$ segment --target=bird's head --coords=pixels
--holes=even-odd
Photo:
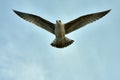
[[[61,23],[61,20],[56,20],[56,22],[57,24]]]

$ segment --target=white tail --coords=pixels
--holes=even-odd
[[[64,39],[60,41],[56,39],[50,44],[54,47],[60,48],[63,48],[68,46],[74,42],[75,41],[70,39],[66,37]]]

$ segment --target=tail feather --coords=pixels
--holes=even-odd
[[[56,39],[50,44],[54,47],[61,48],[62,48],[66,47],[70,45],[75,41],[70,39],[66,37],[64,39],[60,41]]]

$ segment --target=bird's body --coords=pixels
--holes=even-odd
[[[61,38],[65,37],[65,33],[64,24],[61,24],[63,23],[59,20],[56,21],[55,30],[55,35],[57,39],[63,39]]]
[[[55,39],[51,44],[53,46],[54,46],[58,48],[62,48],[67,46],[73,43],[73,40],[69,39],[70,38],[65,37],[65,31],[64,24],[61,24],[63,23],[59,20],[57,20],[55,26],[55,34],[56,38]]]
[[[89,23],[90,23],[97,20],[98,19],[99,19],[106,15],[110,10],[108,10],[96,13],[90,14],[83,16],[80,17],[67,23],[64,24],[60,21],[62,20],[58,20],[57,19],[56,24],[50,22],[38,16],[31,14],[21,12],[14,10],[15,13],[22,18],[37,25],[38,26],[50,32],[55,35],[56,38],[54,40],[51,44],[53,46],[59,48],[63,48],[68,46],[74,42],[74,40],[72,40],[66,37],[65,35],[82,27],[88,24]]]

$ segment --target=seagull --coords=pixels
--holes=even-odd
[[[88,24],[97,20],[101,18],[111,11],[110,9],[108,10],[107,10],[95,13],[85,15],[78,17],[78,18],[64,24],[60,21],[62,20],[56,20],[56,24],[53,23],[49,21],[44,19],[44,18],[41,17],[33,14],[26,13],[15,10],[13,10],[18,16],[26,20],[27,21],[28,21],[46,30],[56,36],[55,37],[55,38],[51,44],[51,46],[58,48],[62,48],[66,47],[70,45],[74,42],[74,40],[67,38],[65,35],[70,33]]]

